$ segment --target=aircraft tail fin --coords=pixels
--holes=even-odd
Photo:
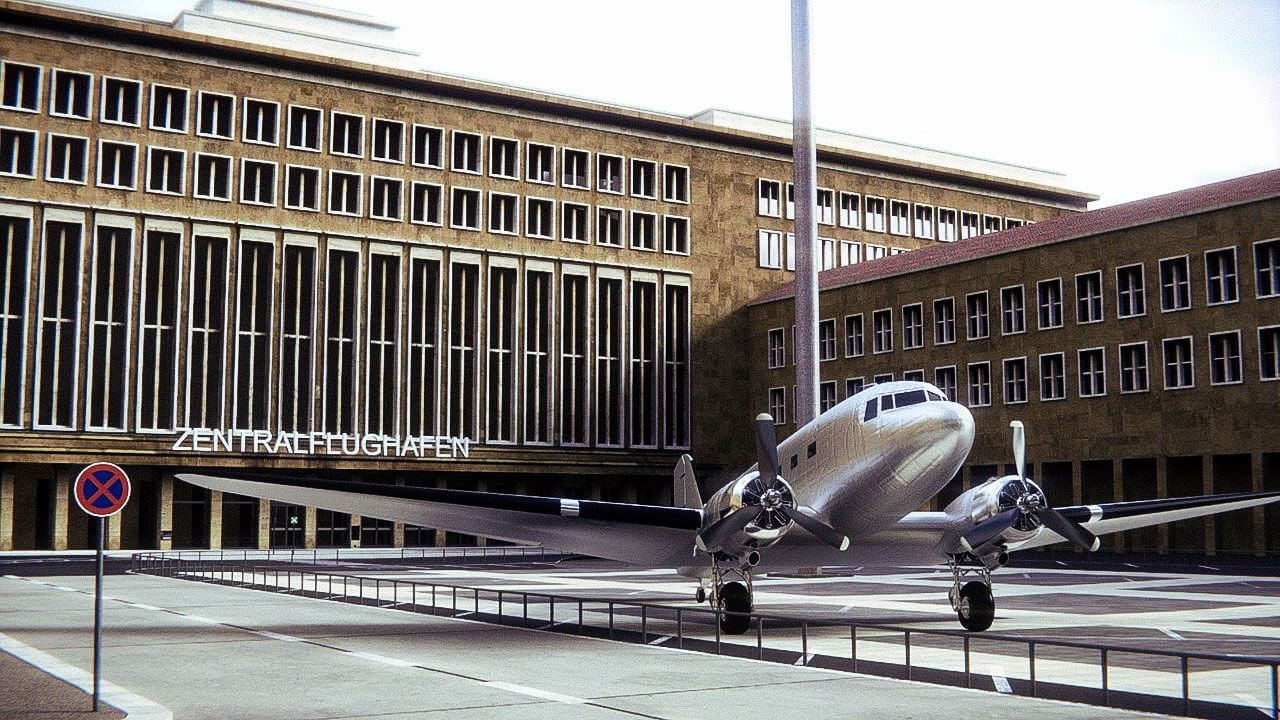
[[[691,455],[683,454],[677,464],[674,471],[674,478],[673,499],[675,506],[683,508],[702,509],[704,505],[698,485],[694,474]]]

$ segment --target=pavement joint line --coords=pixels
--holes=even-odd
[[[1158,628],[1161,632],[1170,637],[1180,641],[1185,641],[1186,638],[1174,631],[1170,629],[1166,628]]]
[[[486,681],[481,684],[510,692],[555,702],[574,705],[589,703],[586,699],[569,696],[539,689],[501,681]]]

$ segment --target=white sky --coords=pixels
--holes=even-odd
[[[1069,2],[914,0],[812,0],[812,100],[815,123],[822,127],[1066,173],[1065,186],[1101,195],[1099,207],[1280,166],[1280,0],[1073,0]],[[715,107],[789,120],[791,114],[789,4],[788,0],[651,0],[623,3],[600,0],[362,0],[358,11],[401,26],[402,44],[421,52],[424,69],[682,115]],[[169,21],[195,0],[76,0],[76,4]],[[330,6],[350,6],[338,0],[313,0]]]

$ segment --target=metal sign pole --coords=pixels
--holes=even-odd
[[[814,419],[818,413],[817,325],[818,303],[816,216],[814,212],[816,203],[816,156],[810,100],[809,35],[809,0],[792,0],[793,147],[795,227],[795,251],[794,306],[796,315],[795,336],[795,427],[799,428]]]
[[[97,517],[97,529],[98,533],[97,542],[95,589],[95,603],[93,649],[93,680],[92,711],[96,713],[99,708],[100,649],[103,571],[104,567],[103,554],[105,527],[105,517]]]

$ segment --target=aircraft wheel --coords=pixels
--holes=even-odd
[[[959,594],[960,600],[960,608],[956,612],[963,627],[970,631],[979,632],[988,629],[992,624],[994,617],[995,605],[993,596],[990,588],[986,583],[974,580],[969,582],[962,587]]]
[[[700,586],[699,586],[695,593],[695,599],[698,604],[702,603],[706,601],[706,589]]]
[[[734,635],[743,634],[750,628],[750,618],[747,614],[752,611],[752,601],[751,594],[742,582],[730,582],[721,586],[718,596],[718,609],[726,613],[744,613],[740,615],[723,614],[720,619],[721,630],[725,633]]]

